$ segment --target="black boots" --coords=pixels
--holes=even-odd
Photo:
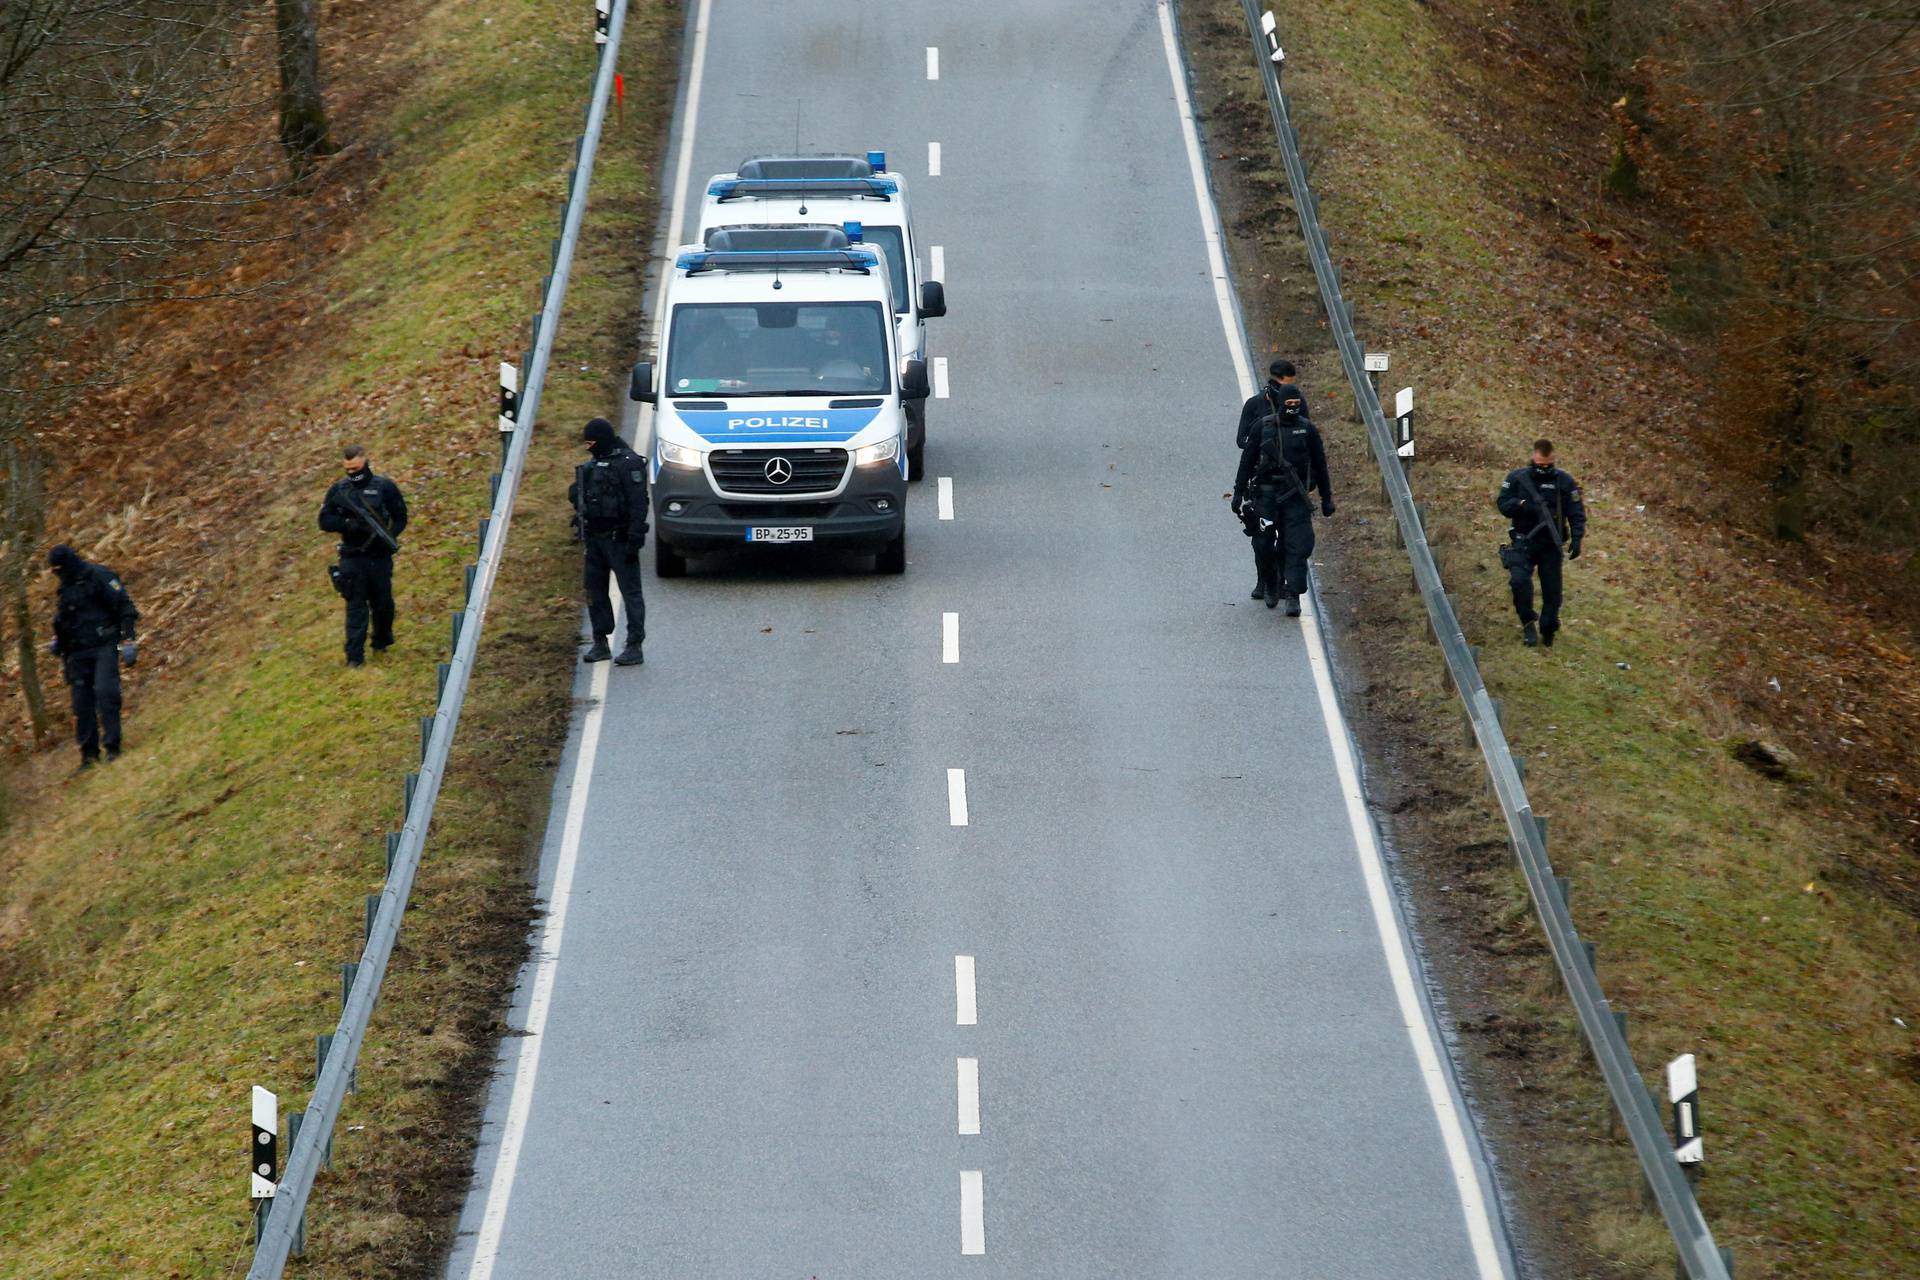
[[[1540,637],[1534,622],[1528,621],[1523,624],[1522,644],[1528,647],[1533,647],[1539,643]]]
[[[1265,594],[1265,587],[1263,582],[1257,577],[1256,582],[1250,595],[1250,599],[1257,600],[1263,599]]]
[[[1546,629],[1541,631],[1540,636],[1540,642],[1543,647],[1553,647],[1556,631],[1553,629]]]
[[[628,666],[641,665],[644,661],[641,644],[635,641],[629,641],[618,656],[614,660],[616,666]]]
[[[1300,617],[1302,611],[1299,595],[1289,593],[1286,597],[1286,617]]]
[[[612,657],[611,650],[606,637],[596,637],[588,651],[583,655],[582,661],[590,663],[605,661]]]

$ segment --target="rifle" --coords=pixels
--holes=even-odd
[[[1559,525],[1559,515],[1557,511],[1550,512],[1547,508],[1544,498],[1523,468],[1520,474],[1520,481],[1540,515],[1539,523],[1525,537],[1529,543],[1542,526],[1547,529],[1556,549],[1563,549],[1564,540]]]
[[[338,498],[347,509],[368,528],[374,538],[385,545],[390,552],[396,552],[400,549],[397,540],[381,521],[361,502],[350,484],[338,489]]]

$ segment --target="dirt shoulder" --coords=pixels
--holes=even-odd
[[[1913,1033],[1920,934],[1902,889],[1899,789],[1882,786],[1883,805],[1794,736],[1841,681],[1858,718],[1865,638],[1896,655],[1910,646],[1893,617],[1855,608],[1781,568],[1688,486],[1685,423],[1709,398],[1688,339],[1664,328],[1657,213],[1614,210],[1596,190],[1610,153],[1604,123],[1566,83],[1554,44],[1523,12],[1341,0],[1281,16],[1288,84],[1334,250],[1368,346],[1393,352],[1393,386],[1416,385],[1422,409],[1415,496],[1428,507],[1444,571],[1550,832],[1556,868],[1574,878],[1574,912],[1651,1084],[1673,1053],[1700,1055],[1710,1156],[1702,1206],[1744,1276],[1868,1277],[1919,1271],[1920,1076]],[[1295,359],[1328,439],[1342,512],[1322,529],[1320,577],[1373,795],[1442,1000],[1460,1033],[1454,1049],[1499,1167],[1520,1252],[1539,1276],[1671,1275],[1663,1228],[1642,1209],[1637,1179],[1509,861],[1503,829],[1424,626],[1301,249],[1239,5],[1205,0],[1181,8],[1216,182],[1256,351]],[[1536,435],[1550,435],[1587,490],[1593,532],[1569,579],[1568,627],[1553,651],[1522,650],[1494,550],[1501,534],[1492,491]],[[1879,658],[1894,701],[1905,697],[1906,664]],[[1755,756],[1754,741],[1793,744],[1777,770]]]
[[[399,824],[402,777],[418,757],[417,717],[429,712],[498,455],[496,364],[520,359],[594,65],[590,10],[552,0],[481,10],[444,0],[335,0],[321,14],[323,49],[340,156],[255,219],[280,238],[236,258],[233,277],[273,285],[256,296],[130,316],[116,352],[124,382],[49,431],[58,499],[49,530],[119,569],[143,611],[141,665],[129,687],[125,758],[72,781],[70,747],[24,758],[0,867],[0,1276],[231,1276],[251,1246],[243,1164],[249,1087],[275,1088],[286,1111],[302,1105],[312,1084],[314,1039],[338,1018],[339,965],[359,951],[363,898],[381,885],[385,832]],[[625,115],[609,123],[528,473],[429,850],[309,1223],[308,1272],[329,1276],[424,1276],[437,1270],[465,1187],[479,1107],[530,918],[528,831],[538,828],[569,717],[577,622],[577,554],[568,540],[565,495],[580,421],[615,409],[639,308],[684,11],[652,0],[631,7],[624,55]],[[413,518],[396,571],[398,645],[357,673],[341,666],[340,603],[325,586],[331,543],[313,524],[344,439],[360,439],[407,494]]]

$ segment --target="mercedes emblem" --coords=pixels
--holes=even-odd
[[[765,464],[764,473],[769,482],[776,485],[784,485],[793,478],[793,465],[784,457],[774,457]]]

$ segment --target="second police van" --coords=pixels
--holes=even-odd
[[[926,360],[926,320],[946,315],[943,285],[923,272],[911,218],[904,177],[886,170],[885,152],[871,150],[863,156],[770,156],[748,160],[734,173],[713,176],[702,204],[697,239],[704,244],[716,230],[751,225],[791,224],[857,227],[861,240],[879,250],[886,263],[899,346],[904,357]],[[926,429],[924,400],[908,403],[908,462],[910,479],[921,479]]]
[[[687,556],[753,544],[820,543],[873,554],[880,573],[904,572],[908,431],[905,406],[929,395],[925,363],[901,349],[885,252],[856,238],[857,229],[825,226],[745,226],[710,233],[705,244],[682,248],[668,271],[658,358],[634,366],[631,398],[655,404],[650,463],[656,572],[663,578],[684,575]]]

